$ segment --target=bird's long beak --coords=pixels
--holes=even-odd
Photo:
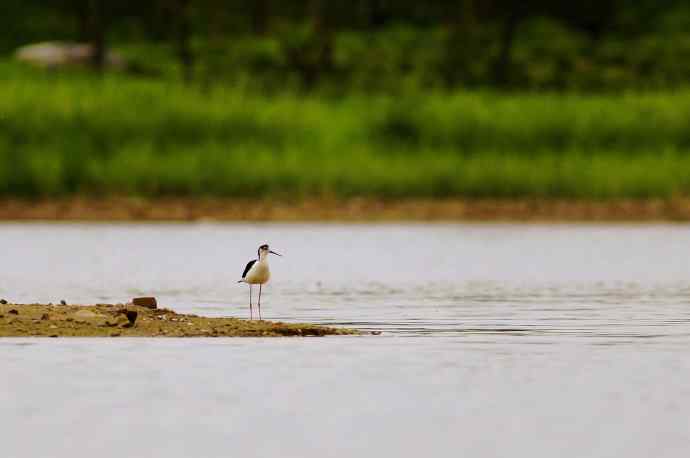
[[[275,255],[277,255],[282,257],[282,255],[278,253],[271,250],[269,250],[269,253],[271,253]]]

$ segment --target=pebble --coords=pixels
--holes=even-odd
[[[78,310],[73,316],[75,322],[79,324],[87,323],[91,325],[98,326],[105,326],[108,320],[108,316],[98,313],[96,313],[90,310]]]
[[[110,320],[106,321],[106,326],[114,327],[116,326],[120,326],[125,327],[125,325],[129,326],[130,324],[129,320],[127,319],[125,315],[121,314],[117,316],[117,317],[114,321],[110,321]]]
[[[67,302],[65,300],[61,300],[60,303],[62,305],[67,305]]]
[[[94,319],[99,318],[102,316],[89,310],[78,310],[74,315],[75,318],[82,320]]]
[[[4,305],[8,303],[5,299],[0,299],[0,304],[3,304]]]
[[[138,312],[136,311],[127,310],[125,313],[125,314],[131,325],[134,325],[136,321],[138,316]]]
[[[48,320],[49,318],[49,317],[48,313],[43,313],[41,317],[41,320]]]
[[[18,315],[19,313],[16,309],[12,309],[8,311],[8,314]]]
[[[117,337],[121,335],[122,334],[118,332],[114,332],[109,335],[112,337]]]

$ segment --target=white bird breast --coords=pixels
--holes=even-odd
[[[252,284],[263,284],[269,281],[270,275],[270,271],[267,263],[263,262],[256,262],[250,269],[245,278],[245,282]]]

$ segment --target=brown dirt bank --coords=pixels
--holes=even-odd
[[[317,336],[359,334],[353,330],[303,324],[292,324],[264,321],[252,321],[234,318],[211,318],[177,313],[166,309],[153,309],[129,305],[110,305],[104,304],[85,306],[72,305],[14,304],[0,304],[0,337],[36,336],[51,337],[217,337],[296,336]]]
[[[474,221],[690,221],[690,198],[635,200],[587,201],[559,200],[464,200],[460,199],[438,200],[399,200],[395,201],[371,199],[286,201],[235,199],[198,199],[172,198],[150,199],[128,198],[71,198],[67,199],[27,200],[10,199],[0,200],[0,220],[71,220],[94,221],[185,221],[204,220],[235,221],[449,221],[457,220]]]

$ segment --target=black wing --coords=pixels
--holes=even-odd
[[[246,266],[243,272],[242,277],[243,278],[245,278],[246,275],[253,265],[255,264],[256,260],[251,260]]]

